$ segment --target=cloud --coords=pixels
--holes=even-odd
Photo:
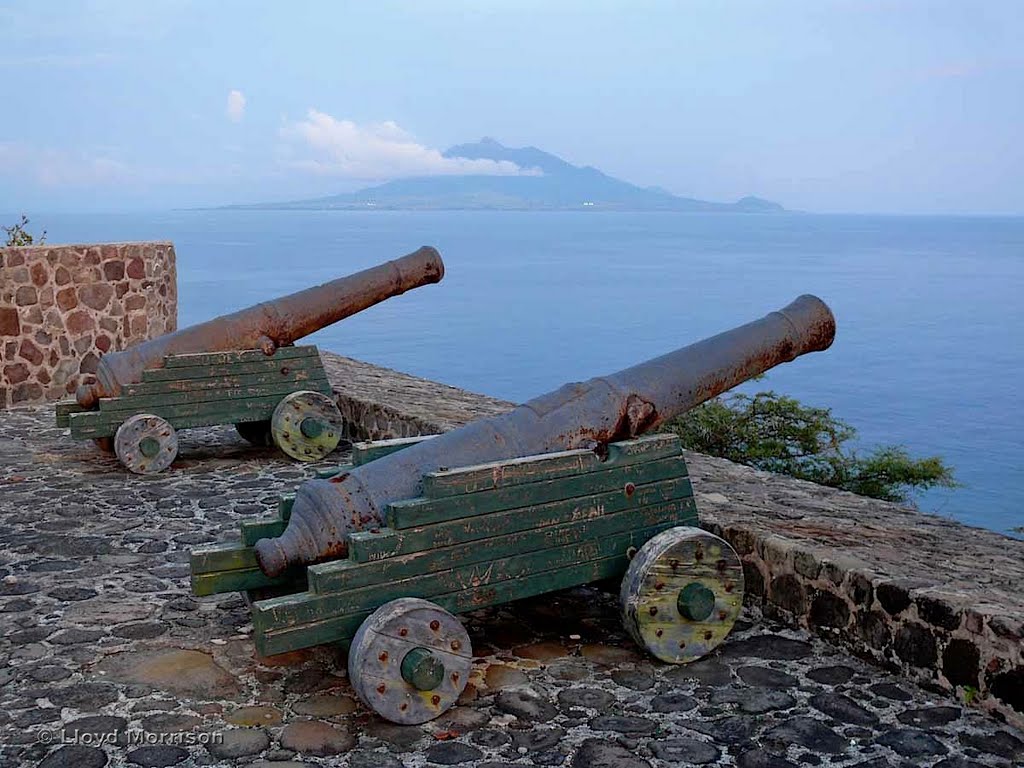
[[[328,114],[310,108],[305,120],[285,123],[281,135],[295,146],[303,157],[292,161],[292,165],[318,174],[370,180],[417,176],[454,175],[537,175],[540,171],[521,168],[512,162],[444,156],[440,151],[417,143],[412,136],[393,121],[360,125],[350,120],[337,119]]]
[[[238,90],[231,90],[227,96],[226,113],[229,119],[233,122],[238,123],[243,119],[246,105],[246,99],[243,93]]]

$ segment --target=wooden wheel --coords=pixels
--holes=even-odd
[[[150,414],[138,414],[129,418],[118,427],[114,440],[115,453],[122,464],[132,472],[140,474],[151,474],[160,472],[171,464],[177,455],[178,443],[175,430],[167,421],[158,416]]]
[[[248,442],[257,447],[269,447],[274,445],[274,441],[271,432],[271,422],[267,420],[261,421],[236,423],[235,428],[239,435]]]
[[[335,402],[321,393],[309,391],[298,391],[285,396],[275,408],[271,421],[271,433],[275,444],[287,455],[300,461],[310,462],[319,460],[331,453],[338,445],[342,432],[342,416]]]
[[[660,533],[645,544],[632,560],[622,583],[620,601],[625,627],[636,642],[662,661],[680,664],[698,659],[720,644],[732,628],[742,608],[743,574],[740,558],[726,541],[699,528],[678,527]]]
[[[349,679],[360,699],[369,707],[386,719],[399,724],[419,724],[435,718],[454,705],[465,687],[471,670],[472,656],[470,640],[461,623],[448,612],[428,601],[415,598],[401,598],[382,605],[363,622],[353,639],[348,658]]]

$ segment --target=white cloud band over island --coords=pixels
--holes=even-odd
[[[301,158],[290,163],[295,167],[319,174],[367,180],[416,176],[461,175],[540,175],[537,169],[524,169],[512,162],[446,156],[439,150],[417,143],[412,136],[393,121],[359,124],[347,119],[340,119],[311,108],[304,120],[285,123],[281,134]]]

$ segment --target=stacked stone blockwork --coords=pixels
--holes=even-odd
[[[175,253],[170,242],[14,247],[0,248],[0,408],[59,399],[74,391],[79,384],[92,382],[100,355],[176,330],[177,303]]]

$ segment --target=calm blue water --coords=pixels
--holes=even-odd
[[[777,216],[575,213],[459,212],[251,212],[210,211],[136,215],[33,216],[33,225],[48,228],[50,242],[170,239],[177,245],[181,326],[358,270],[430,243],[441,250],[448,270],[443,282],[388,301],[312,337],[323,348],[510,400],[523,400],[567,382],[613,371],[763,315],[806,291],[820,295],[833,307],[840,328],[832,349],[775,370],[762,385],[831,409],[859,430],[861,444],[900,443],[919,455],[941,455],[954,465],[964,488],[931,492],[917,500],[921,509],[1004,532],[1024,523],[1024,422],[1019,394],[1024,374],[1024,219],[837,216]]]

